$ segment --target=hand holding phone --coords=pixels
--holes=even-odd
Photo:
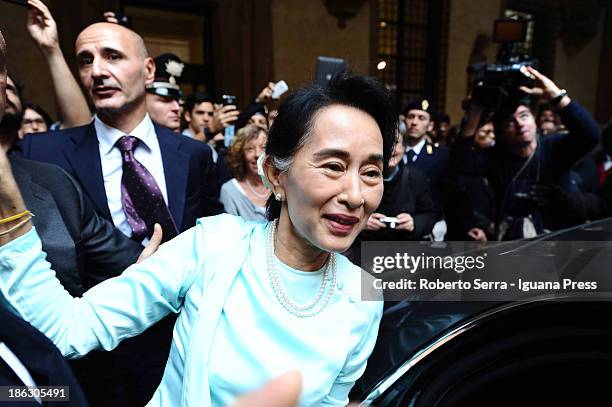
[[[215,134],[223,131],[229,125],[237,120],[240,113],[234,105],[221,105],[215,109],[212,120],[209,124],[209,129],[211,133]]]
[[[225,127],[224,134],[224,144],[227,149],[230,146],[234,136],[235,130],[235,124],[230,124]],[[232,105],[236,105],[236,96],[230,95],[222,95],[222,98],[224,106]]]

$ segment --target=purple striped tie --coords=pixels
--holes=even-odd
[[[123,136],[118,140],[117,147],[121,150],[123,163],[122,167],[123,171],[121,185],[121,201],[128,222],[133,231],[133,240],[141,241],[146,237],[152,237],[154,223],[159,223],[163,231],[163,241],[169,240],[177,235],[177,229],[159,187],[151,173],[134,157],[134,150],[138,145],[140,140],[132,136]]]

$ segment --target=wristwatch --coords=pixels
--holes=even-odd
[[[552,105],[552,106],[557,107],[561,101],[568,93],[565,89],[561,89],[560,93],[548,102]]]

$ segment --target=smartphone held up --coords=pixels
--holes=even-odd
[[[231,124],[225,128],[224,133],[224,144],[227,149],[230,146],[234,136],[235,132],[235,125]],[[236,96],[230,95],[222,95],[222,101],[224,106],[231,105],[236,105]]]

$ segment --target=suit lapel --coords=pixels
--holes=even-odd
[[[67,148],[64,152],[66,158],[72,166],[75,177],[79,179],[81,185],[86,193],[94,204],[98,213],[107,219],[112,220],[107,200],[102,171],[101,161],[95,127],[93,123],[86,127],[86,131],[71,136],[74,145]]]
[[[159,142],[161,153],[168,199],[168,207],[180,234],[182,227],[189,167],[189,162],[190,156],[186,153],[180,151],[181,142],[181,136],[175,134],[156,125],[155,129]]]

